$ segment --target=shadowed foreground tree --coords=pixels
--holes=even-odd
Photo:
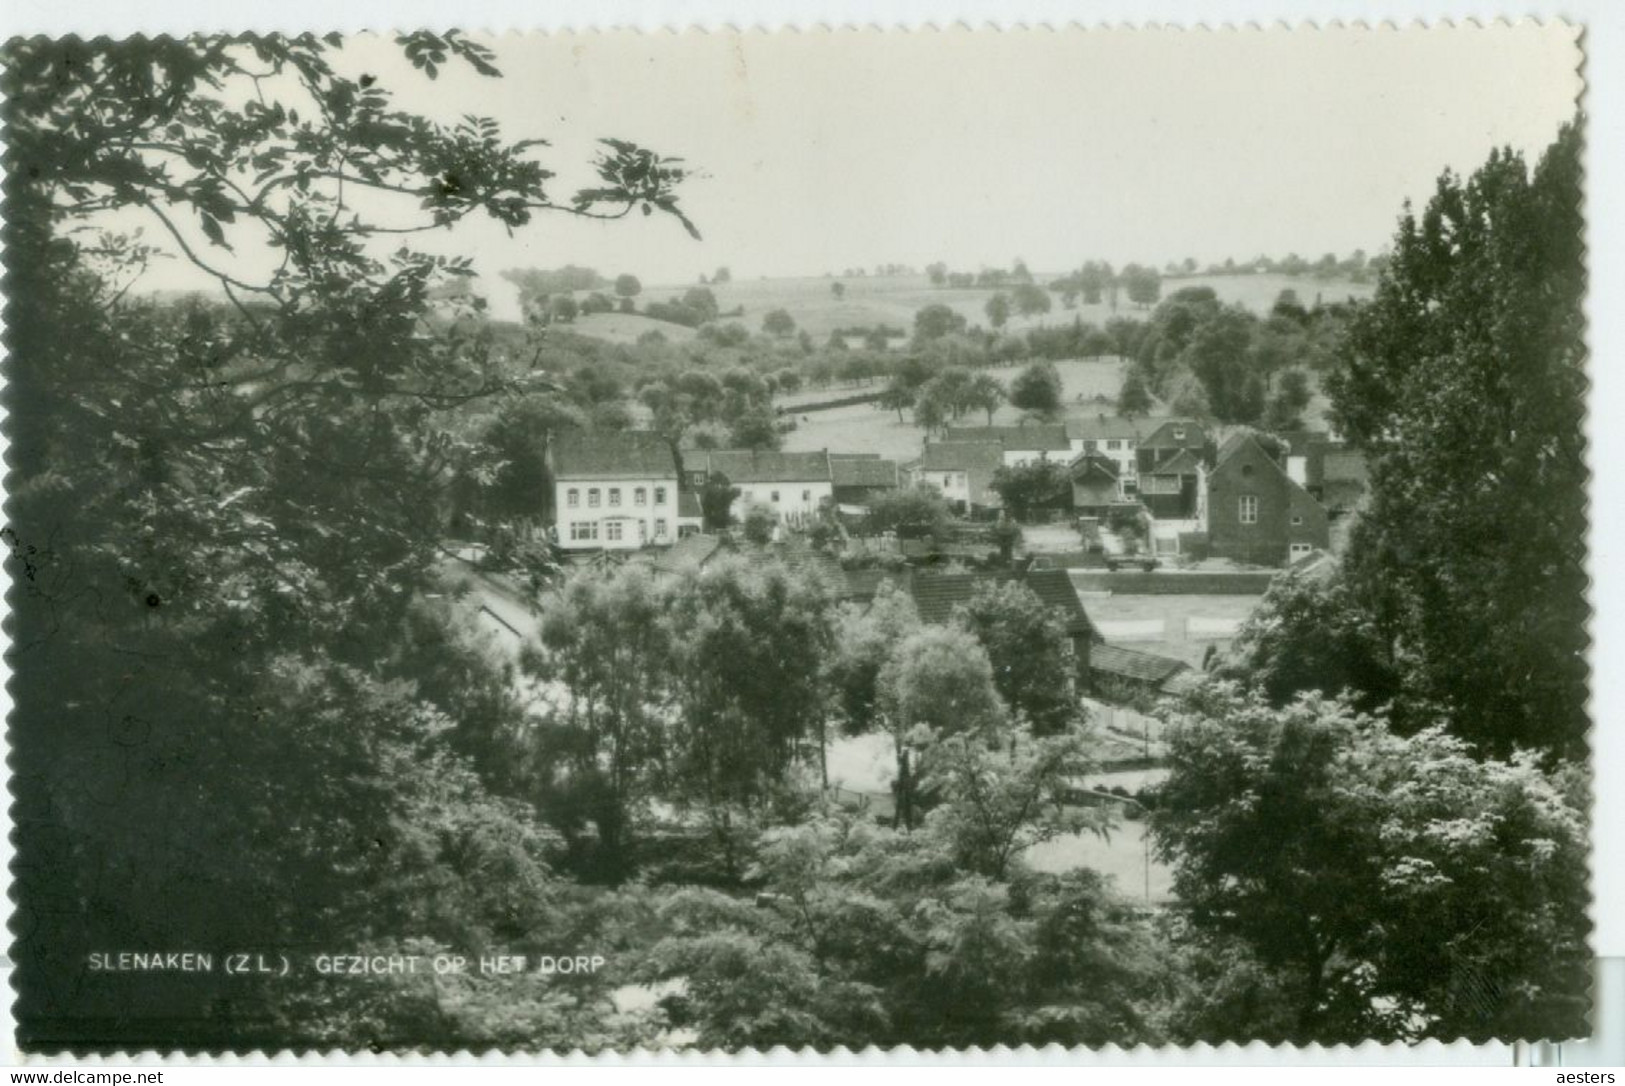
[[[1216,987],[1242,994],[1269,990],[1286,1016],[1273,1018],[1291,1042],[1354,1043],[1364,1040],[1555,1038],[1584,1035],[1589,974],[1584,778],[1568,768],[1548,776],[1530,755],[1504,762],[1475,760],[1466,744],[1435,726],[1403,739],[1379,720],[1356,714],[1345,701],[1310,695],[1278,709],[1226,682],[1199,691],[1171,732],[1171,776],[1157,791],[1152,825],[1160,855],[1174,866],[1179,912],[1195,933],[1229,943],[1231,968],[1254,971],[1253,982],[1215,985],[1196,995],[1211,1022]],[[1267,1028],[1271,1015],[1243,1012],[1228,1021],[1250,1031]]]
[[[1367,451],[1372,471],[1370,503],[1352,540],[1347,562],[1351,584],[1404,665],[1405,682],[1415,697],[1438,703],[1456,733],[1500,755],[1521,744],[1579,757],[1587,728],[1585,518],[1583,297],[1585,288],[1581,208],[1580,130],[1570,124],[1530,172],[1519,154],[1500,150],[1468,180],[1446,173],[1421,217],[1405,214],[1374,300],[1356,312],[1341,353],[1346,367],[1328,379],[1336,415],[1346,433]],[[1509,527],[1508,510],[1529,511]]]
[[[14,715],[18,811],[18,1034],[26,1046],[97,1037],[112,1043],[287,1043],[289,1033],[258,1034],[277,995],[243,981],[226,1004],[208,978],[142,977],[140,989],[82,983],[90,948],[353,946],[383,934],[464,942],[510,930],[431,912],[481,909],[547,874],[520,805],[490,798],[456,753],[455,684],[404,671],[392,650],[433,570],[449,478],[470,451],[438,422],[443,411],[507,387],[490,335],[457,312],[431,309],[432,291],[470,271],[467,261],[419,253],[380,233],[374,212],[392,206],[391,232],[440,229],[477,214],[518,230],[544,214],[613,218],[640,211],[674,213],[681,166],[622,141],[606,141],[593,188],[556,196],[533,141],[505,143],[493,122],[471,117],[448,128],[398,110],[376,79],[341,75],[339,38],[15,39],[4,48],[9,435],[11,439]],[[130,290],[163,251],[195,266],[220,299],[161,305]],[[426,77],[455,62],[495,77],[491,54],[461,35],[405,34],[396,41]],[[485,851],[505,838],[516,881],[487,877]],[[156,244],[130,233],[132,221],[152,231]]]

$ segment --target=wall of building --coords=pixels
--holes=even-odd
[[[764,505],[776,511],[782,519],[802,517],[816,513],[824,502],[833,500],[833,488],[830,480],[814,481],[759,483],[732,483],[741,492],[731,509],[735,520],[741,520],[752,505]]]
[[[601,479],[584,480],[560,479],[555,485],[555,502],[558,545],[567,550],[631,550],[647,545],[668,545],[677,539],[677,479],[675,475],[667,478],[646,477],[609,480]],[[643,491],[643,502],[638,501],[638,490]]]
[[[1209,476],[1207,487],[1208,532],[1211,555],[1247,563],[1280,566],[1289,561],[1292,542],[1322,548],[1327,545],[1327,523],[1324,510],[1304,491],[1293,483],[1259,446],[1248,442]],[[1256,498],[1256,520],[1252,523],[1242,522],[1243,498]]]

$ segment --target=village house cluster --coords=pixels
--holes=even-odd
[[[1001,471],[1048,461],[1060,467],[1058,492],[1039,510],[1046,520],[1088,526],[1128,520],[1154,556],[1223,560],[1247,567],[1282,567],[1328,549],[1332,528],[1366,492],[1364,458],[1322,432],[1276,436],[1238,428],[1219,440],[1208,426],[1191,419],[1127,419],[1103,416],[1054,424],[951,428],[926,442],[919,458],[903,463],[868,453],[677,449],[653,432],[564,430],[551,438],[548,460],[553,480],[552,529],[559,548],[578,559],[618,552],[648,563],[658,575],[689,574],[744,546],[730,534],[707,530],[703,496],[723,495],[729,522],[740,523],[757,508],[772,512],[774,557],[819,579],[832,599],[867,605],[887,582],[911,596],[923,620],[942,623],[984,581],[1019,581],[1056,613],[1067,630],[1079,688],[1113,698],[1179,693],[1197,678],[1185,661],[1106,642],[1090,618],[1068,570],[1028,557],[963,572],[942,572],[931,564],[958,557],[986,566],[990,548],[913,540],[893,541],[905,563],[890,569],[846,568],[832,552],[809,544],[803,532],[821,518],[861,524],[874,500],[907,487],[932,487],[957,513],[984,522],[1003,516],[995,481]]]
[[[567,552],[625,551],[668,546],[705,529],[700,495],[709,485],[731,488],[730,520],[741,521],[753,507],[766,508],[786,528],[802,528],[827,511],[861,517],[875,497],[912,485],[934,488],[956,512],[973,517],[997,516],[1002,502],[994,484],[1000,471],[1049,460],[1062,468],[1065,482],[1043,506],[1051,518],[1100,522],[1125,513],[1138,518],[1151,553],[1270,567],[1282,567],[1328,547],[1334,525],[1357,505],[1367,488],[1364,456],[1322,432],[1270,435],[1240,428],[1219,439],[1207,425],[1191,419],[1131,419],[1104,416],[1055,424],[951,428],[925,443],[921,456],[904,464],[872,454],[831,451],[678,450],[652,432],[563,430],[550,442],[549,459],[554,482],[553,524],[558,545]]]

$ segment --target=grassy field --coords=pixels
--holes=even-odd
[[[592,314],[578,317],[574,323],[565,327],[576,334],[593,337],[615,343],[635,343],[642,334],[658,329],[670,342],[681,343],[693,339],[696,334],[695,330],[670,322],[657,320],[638,314],[625,314],[617,312]]]
[[[899,422],[895,411],[884,411],[871,404],[859,404],[797,416],[797,429],[786,435],[784,448],[794,451],[816,451],[824,449],[843,452],[873,453],[906,461],[919,455],[924,443],[924,432],[908,421]],[[1121,383],[1122,361],[1113,358],[1098,360],[1068,360],[1056,364],[1062,380],[1067,417],[1087,417],[1114,413],[1111,404]],[[1021,420],[1022,412],[1006,404],[993,414],[995,425],[1014,425]],[[1012,366],[985,370],[1007,385],[1023,367]],[[860,387],[843,386],[826,391],[820,398],[828,399],[865,390]],[[960,420],[959,425],[978,426],[988,423],[986,413],[977,412]],[[1095,399],[1106,396],[1107,403]],[[797,398],[806,403],[806,395]]]
[[[959,289],[935,288],[922,276],[838,278],[812,277],[737,281],[710,287],[724,312],[743,306],[744,315],[736,319],[752,331],[760,331],[764,315],[774,308],[785,308],[802,328],[820,342],[837,328],[870,327],[882,323],[911,333],[915,313],[929,304],[946,304],[965,317],[969,325],[988,325],[985,306],[996,290],[981,288]],[[1373,285],[1277,275],[1241,275],[1237,276],[1194,276],[1164,281],[1163,297],[1184,286],[1211,286],[1223,302],[1239,304],[1259,314],[1266,312],[1283,289],[1293,289],[1306,306],[1319,299],[1328,302],[1371,296]],[[1031,318],[1013,317],[1006,329],[1018,333],[1037,326],[1069,324],[1075,319],[1099,325],[1114,316],[1142,317],[1149,313],[1121,299],[1116,310],[1106,303],[1066,310],[1055,297],[1052,312]],[[679,295],[691,285],[647,287],[640,303]],[[831,288],[836,281],[845,285],[845,295],[837,300]],[[1039,283],[1050,283],[1059,273],[1037,274]]]

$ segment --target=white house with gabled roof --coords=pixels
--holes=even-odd
[[[549,446],[548,458],[554,482],[557,541],[564,550],[631,550],[650,545],[669,545],[678,539],[679,509],[679,477],[676,459],[668,442],[656,433],[636,431],[621,432],[572,430],[556,433]]]

